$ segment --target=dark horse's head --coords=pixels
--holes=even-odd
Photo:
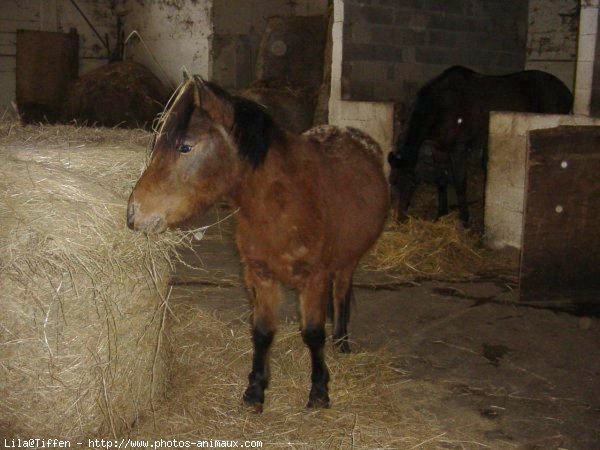
[[[469,69],[459,66],[453,66],[424,85],[419,91],[409,111],[403,132],[398,138],[395,150],[387,155],[390,166],[389,182],[391,189],[391,199],[394,219],[399,220],[405,219],[410,201],[417,184],[415,169],[418,161],[419,151],[425,141],[431,142],[439,158],[433,164],[441,165],[448,164],[444,157],[444,152],[451,148],[455,142],[465,140],[469,129],[467,117],[470,113],[464,110],[462,98],[465,82],[475,73]]]
[[[137,183],[130,196],[127,213],[127,223],[130,228],[148,233],[159,233],[168,228],[176,227],[199,215],[214,202],[231,194],[236,187],[243,170],[256,168],[263,162],[272,139],[278,130],[262,107],[251,101],[231,96],[219,87],[198,77],[194,77],[183,82],[165,111],[148,166]]]

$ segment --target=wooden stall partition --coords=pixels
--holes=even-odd
[[[555,128],[529,131],[526,173],[526,190],[523,226],[520,278],[520,301],[543,304],[574,303],[600,304],[600,126],[560,126]]]
[[[53,122],[59,119],[69,84],[73,80],[77,78],[78,72],[78,60],[79,38],[74,29],[67,33],[25,30],[17,30],[16,53],[16,99],[20,116],[24,122]]]

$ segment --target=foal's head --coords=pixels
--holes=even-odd
[[[225,197],[236,187],[241,171],[244,167],[254,168],[260,165],[264,159],[275,128],[269,116],[255,103],[231,96],[216,85],[204,81],[197,76],[184,82],[166,111],[164,120],[156,139],[148,167],[138,181],[129,199],[127,218],[129,227],[149,233],[159,233],[170,227],[175,227],[200,214],[218,199]]]

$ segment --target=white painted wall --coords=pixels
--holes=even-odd
[[[589,125],[600,126],[600,119],[577,115],[556,115],[507,112],[490,112],[489,154],[485,200],[485,236],[487,245],[493,248],[501,248],[507,245],[516,248],[521,249],[525,193],[525,185],[528,132],[532,130],[552,128],[563,125]]]
[[[0,0],[0,118],[4,113],[12,114],[11,102],[15,99],[16,61],[16,33],[17,29],[47,31],[69,32],[70,28],[76,28],[79,35],[80,58],[79,67],[81,73],[106,63],[106,52],[96,36],[73,6],[69,0]],[[111,10],[111,0],[78,0],[77,3],[103,37],[107,32],[112,46],[116,38],[116,19]]]
[[[385,154],[392,149],[393,141],[393,103],[348,101],[342,100],[342,66],[343,56],[342,51],[344,16],[344,0],[334,0],[334,19],[332,33],[333,42],[332,55],[331,94],[329,104],[329,123],[334,125],[355,127],[369,134],[380,144]]]
[[[179,1],[165,0],[126,0],[125,37],[136,29],[141,36],[142,40],[132,37],[126,47],[125,54],[126,58],[142,63],[161,79],[166,86],[175,87],[181,82],[183,66],[191,73],[208,78],[211,73],[211,52],[213,27],[212,20],[212,8],[213,0],[183,0]]]
[[[577,55],[576,77],[574,95],[574,106],[573,111],[577,114],[589,115],[592,92],[592,85],[594,73],[594,62],[595,58],[598,29],[598,20],[599,0],[583,0],[581,7],[579,27],[579,35]]]

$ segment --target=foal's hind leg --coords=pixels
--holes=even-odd
[[[252,331],[252,338],[254,350],[252,365],[252,369],[248,377],[248,386],[243,395],[243,399],[246,404],[254,407],[260,413],[264,402],[264,391],[268,387],[269,377],[269,367],[268,360],[270,347],[272,343],[276,328],[276,310],[281,294],[279,282],[259,276],[256,273],[246,270],[246,280],[249,288],[253,308]]]
[[[307,407],[329,407],[328,389],[329,373],[324,359],[325,325],[327,302],[330,281],[326,275],[317,275],[310,278],[300,293],[300,297],[302,320],[302,337],[304,342],[310,350],[312,367],[311,380],[312,384]]]
[[[348,269],[337,272],[334,277],[333,288],[334,325],[333,342],[341,353],[350,353],[350,348],[348,341],[348,325],[350,318],[350,314],[352,291],[352,277],[354,270],[354,264]]]
[[[467,166],[468,160],[467,147],[463,144],[459,144],[455,152],[450,152],[452,182],[455,188],[456,196],[459,209],[459,217],[466,228],[467,228],[470,216],[468,207],[466,194],[467,176]]]

